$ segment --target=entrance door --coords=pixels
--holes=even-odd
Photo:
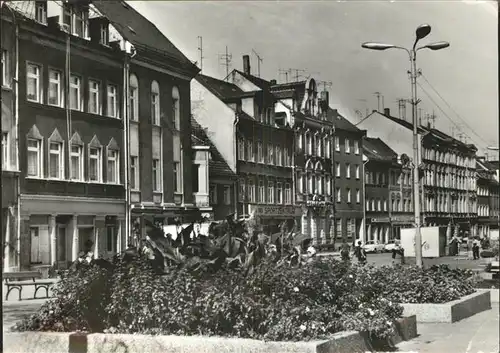
[[[59,266],[63,266],[66,264],[67,258],[67,254],[68,248],[67,250],[66,227],[65,225],[58,225],[57,230],[57,249],[56,247],[57,260],[59,264]]]
[[[85,251],[85,246],[88,241],[92,241],[92,245],[93,244],[94,234],[94,228],[92,227],[79,227],[78,231],[79,233],[79,252]],[[93,250],[93,245],[92,248]]]

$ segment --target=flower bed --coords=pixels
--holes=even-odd
[[[283,341],[326,339],[336,332],[353,330],[368,333],[377,338],[387,338],[394,334],[394,321],[401,317],[403,309],[398,302],[443,302],[452,300],[474,291],[467,279],[468,273],[440,267],[424,270],[411,267],[376,267],[351,265],[327,258],[321,258],[298,268],[279,266],[264,260],[249,275],[238,269],[224,268],[214,273],[193,274],[186,270],[170,269],[164,276],[157,275],[146,260],[139,258],[131,260],[116,259],[112,270],[93,265],[81,265],[64,276],[55,289],[56,298],[46,303],[38,313],[18,324],[15,331],[53,331],[66,332],[79,330],[91,332],[223,336]]]

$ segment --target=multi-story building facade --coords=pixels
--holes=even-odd
[[[363,175],[365,174],[363,156],[363,137],[366,136],[366,131],[361,130],[352,124],[340,114],[335,114],[333,121],[335,128],[334,155],[335,167],[335,215],[337,227],[337,236],[345,241],[352,243],[361,235],[360,231],[363,221],[364,202],[365,196],[363,190]]]
[[[209,185],[207,189],[208,194],[207,203],[213,210],[212,218],[217,221],[225,219],[229,215],[237,212],[235,197],[237,190],[237,175],[228,165],[224,158],[210,139],[208,131],[204,129],[192,116],[191,120],[192,128],[192,142],[193,146],[207,146],[209,154],[208,159],[208,175]],[[200,171],[200,169],[195,167],[193,174],[195,177]],[[198,192],[200,190],[195,188],[193,189]]]
[[[112,19],[116,37],[128,41],[133,48],[133,53],[125,64],[127,118],[125,128],[128,158],[126,167],[127,175],[127,202],[130,207],[130,223],[140,226],[141,234],[135,237],[145,236],[145,223],[151,222],[161,227],[188,223],[199,220],[202,216],[199,211],[209,211],[203,191],[193,192],[193,167],[203,171],[198,162],[192,161],[197,155],[192,153],[191,142],[190,85],[192,79],[199,71],[152,23],[123,1],[96,2],[96,6],[102,15]],[[207,172],[199,175],[206,178]]]
[[[421,166],[421,194],[422,224],[428,226],[446,226],[454,229],[454,233],[467,232],[473,236],[476,232],[477,205],[475,170],[475,155],[477,148],[473,145],[464,143],[451,137],[436,129],[429,126],[418,126],[419,137],[420,159],[417,163]],[[390,116],[390,109],[386,109],[383,114],[375,111],[360,122],[357,126],[367,130],[375,136],[379,136],[384,142],[400,155],[413,156],[412,149],[412,139],[413,125],[407,121]]]
[[[118,45],[111,46],[103,42],[103,36],[107,29],[103,24],[103,31],[95,31],[95,22],[87,18],[92,6],[87,3],[69,3],[38,1],[29,5],[17,3],[8,4],[16,16],[16,28],[5,34],[16,40],[15,72],[18,79],[16,103],[20,178],[20,207],[18,260],[10,266],[19,269],[46,269],[53,265],[64,267],[77,257],[88,241],[93,242],[95,253],[99,256],[114,255],[124,242],[125,198],[123,164],[124,160],[122,92],[123,84],[122,63],[126,54]]]
[[[3,5],[1,11],[1,63],[1,116],[2,150],[1,160],[2,172],[2,222],[3,266],[4,270],[15,267],[19,260],[19,241],[18,234],[19,204],[18,200],[19,172],[17,141],[18,132],[17,127],[18,123],[17,103],[16,94],[17,90],[16,57],[18,42],[14,36],[16,19],[14,12],[10,12],[7,5]]]
[[[192,114],[202,128],[206,130],[212,142],[226,162],[231,171],[238,176],[237,191],[231,194],[230,182],[222,185],[212,181],[212,200],[217,199],[218,203],[230,203],[228,198],[234,198],[238,217],[247,217],[253,214],[260,228],[269,233],[277,232],[281,223],[287,219],[290,228],[299,211],[293,206],[292,185],[292,159],[293,131],[289,126],[280,123],[273,112],[274,97],[259,90],[244,91],[235,84],[199,74],[192,83]]]
[[[491,229],[498,229],[499,219],[499,184],[495,177],[496,177],[495,168],[494,164],[486,160],[485,157],[477,157],[476,161],[477,173],[477,213],[478,217],[477,221],[478,225],[478,230],[477,235],[482,238],[489,236]]]
[[[249,62],[244,61],[244,71],[234,70],[229,76],[230,81],[246,92],[250,91],[259,90],[262,94],[274,97],[274,118],[276,123],[292,127],[294,131],[293,151],[292,160],[294,181],[293,186],[295,205],[301,208],[300,214],[296,216],[295,223],[297,227],[303,234],[311,236],[314,244],[327,244],[332,242],[335,237],[335,226],[333,192],[333,140],[334,126],[333,121],[336,111],[328,109],[327,95],[320,96],[315,79],[310,78],[306,81],[278,84],[275,80],[267,81],[251,74]]]
[[[365,204],[366,226],[366,240],[378,240],[381,244],[393,239],[400,239],[400,228],[412,226],[413,221],[411,183],[411,171],[406,163],[407,159],[405,155],[401,157],[381,140],[377,138],[363,138],[363,151],[365,159]]]
[[[409,157],[404,154],[398,157],[398,163],[393,163],[389,172],[389,189],[390,193],[389,210],[389,215],[391,227],[390,239],[400,239],[401,233],[401,229],[414,227],[414,218],[413,187],[413,175]]]
[[[7,75],[16,78],[14,110],[7,150],[14,162],[14,151],[19,148],[19,214],[17,231],[18,244],[7,264],[16,269],[45,269],[51,266],[65,267],[91,244],[95,256],[107,258],[126,248],[129,234],[131,203],[137,216],[156,215],[184,218],[199,216],[199,209],[194,205],[191,179],[192,165],[189,82],[198,70],[148,21],[124,2],[91,2],[34,1],[7,3],[15,17],[14,25],[2,26],[2,34],[10,38],[12,46],[6,48]],[[2,11],[2,22],[9,12]],[[18,139],[12,128],[18,129]]]
[[[363,218],[363,208],[361,202],[357,203],[356,198],[363,199],[362,190],[362,140],[363,132],[350,123],[335,110],[328,107],[328,92],[319,92],[316,82],[313,78],[303,81],[278,84],[275,80],[268,81],[250,74],[250,63],[244,65],[244,71],[234,70],[227,78],[245,92],[260,90],[265,94],[269,94],[275,98],[275,120],[282,124],[287,124],[295,130],[294,161],[294,192],[296,204],[302,206],[302,215],[295,220],[303,234],[310,235],[315,243],[328,244],[339,238],[350,241],[357,237]],[[344,175],[335,177],[335,161],[343,165]]]

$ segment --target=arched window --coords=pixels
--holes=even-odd
[[[172,116],[174,129],[179,130],[180,130],[180,97],[178,88],[175,85],[172,89]]]
[[[160,90],[159,85],[157,81],[153,81],[151,85],[151,120],[153,125],[155,125],[159,126],[160,124]]]
[[[129,119],[132,121],[138,121],[139,117],[139,88],[138,81],[137,77],[133,74],[131,74],[129,80],[130,105],[129,110]]]

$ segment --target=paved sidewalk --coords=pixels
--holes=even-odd
[[[499,336],[500,329],[499,324],[499,303],[492,303],[492,309],[480,313],[468,318],[451,324],[441,323],[431,324],[419,323],[417,329],[419,336],[411,341],[403,342],[398,345],[398,350],[402,352],[437,353],[497,353],[500,351]]]
[[[45,303],[47,299],[27,299],[29,300],[17,301],[19,300],[7,301],[2,301],[3,319],[3,332],[9,331],[12,326],[24,318],[33,314]]]

